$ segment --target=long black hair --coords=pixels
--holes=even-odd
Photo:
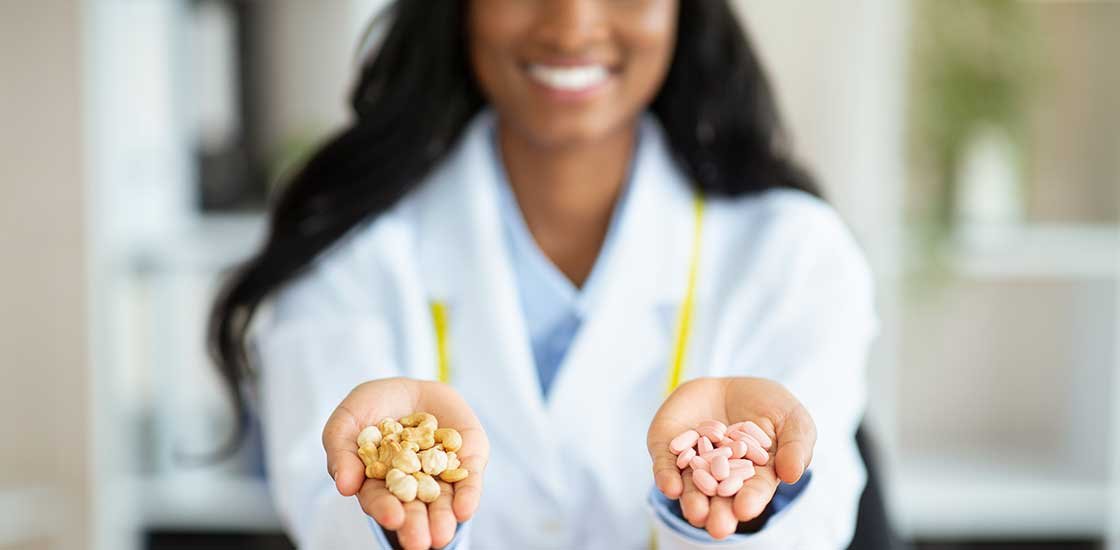
[[[268,235],[262,248],[229,278],[214,305],[209,326],[208,347],[240,415],[236,430],[223,455],[233,452],[244,437],[247,415],[242,386],[254,376],[245,352],[245,338],[255,311],[265,299],[303,271],[321,253],[361,223],[373,219],[410,192],[448,153],[469,121],[486,103],[474,80],[467,55],[465,1],[445,0],[433,2],[398,1],[393,8],[391,24],[379,48],[364,62],[350,100],[355,120],[325,143],[288,182],[270,212]],[[670,69],[650,108],[664,128],[676,161],[704,195],[738,196],[774,188],[796,188],[819,196],[815,182],[790,158],[777,107],[762,66],[726,0],[681,0],[679,7],[678,35]]]

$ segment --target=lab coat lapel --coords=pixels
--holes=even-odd
[[[514,276],[501,231],[496,183],[498,179],[488,143],[493,114],[484,111],[469,125],[455,152],[417,193],[422,206],[418,208],[421,264],[431,299],[445,301],[448,310],[451,383],[465,396],[480,418],[490,438],[492,451],[530,449],[534,452],[517,452],[508,459],[522,462],[527,472],[548,472],[544,459],[552,454],[542,397],[519,301]],[[545,475],[538,480],[546,490],[559,490]]]

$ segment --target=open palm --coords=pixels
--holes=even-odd
[[[655,415],[647,436],[647,443],[653,463],[653,472],[657,487],[670,499],[679,499],[685,519],[696,527],[704,528],[715,538],[722,539],[734,532],[739,522],[752,520],[762,513],[773,496],[779,482],[795,483],[809,465],[816,438],[815,426],[807,411],[791,393],[778,383],[760,378],[735,377],[731,378],[701,378],[682,384],[668,397]],[[748,420],[755,421],[774,441],[766,465],[755,468],[755,476],[745,482],[742,489],[733,497],[709,497],[700,492],[691,481],[691,470],[681,471],[676,464],[677,457],[669,449],[669,442],[677,435],[709,419],[718,420],[727,424]]]
[[[402,378],[390,378],[363,383],[352,390],[330,417],[323,431],[323,445],[328,459],[328,469],[340,493],[345,496],[356,495],[364,511],[387,530],[396,531],[401,545],[408,550],[445,546],[454,536],[456,524],[470,518],[478,506],[482,488],[482,474],[489,457],[489,443],[480,423],[470,407],[452,387],[442,383]],[[386,417],[398,418],[419,411],[429,412],[437,418],[441,427],[455,428],[462,435],[463,443],[458,455],[463,467],[471,472],[468,477],[452,486],[440,480],[441,493],[437,500],[427,505],[418,500],[403,504],[389,492],[384,480],[365,478],[365,467],[357,453],[356,437],[362,429]]]

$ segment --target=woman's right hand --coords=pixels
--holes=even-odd
[[[357,495],[363,510],[385,529],[396,532],[400,543],[407,550],[444,546],[453,538],[457,524],[471,518],[479,503],[482,487],[482,475],[489,457],[489,442],[479,420],[462,397],[450,386],[442,383],[404,378],[392,378],[366,382],[353,389],[334,411],[324,428],[322,440],[327,457],[328,472],[334,480],[338,491],[345,496]],[[452,486],[440,480],[441,496],[429,506],[418,500],[403,504],[389,492],[384,481],[365,477],[365,468],[357,453],[357,436],[364,427],[375,424],[385,417],[399,418],[417,411],[429,412],[436,417],[441,427],[455,428],[462,435],[463,443],[458,455],[463,467],[469,471],[468,477]]]

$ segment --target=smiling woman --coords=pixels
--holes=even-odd
[[[383,44],[364,64],[352,100],[355,122],[324,145],[288,183],[272,213],[268,241],[229,281],[213,309],[211,348],[239,408],[250,380],[258,385],[270,473],[279,505],[301,547],[329,548],[369,546],[372,538],[410,548],[444,547],[468,540],[483,547],[629,548],[650,544],[651,519],[662,547],[698,548],[731,537],[737,547],[844,547],[851,536],[864,474],[853,439],[863,409],[862,362],[875,325],[868,268],[845,227],[790,156],[765,74],[727,2],[716,0],[542,1],[476,0],[464,2],[398,2]],[[424,409],[463,434],[467,478],[429,504],[394,498],[382,479],[366,479],[355,441],[363,426]],[[667,447],[670,438],[705,418],[731,425],[753,421],[775,445],[736,496],[705,496]],[[266,299],[274,307],[253,331],[254,364],[247,361],[246,341],[254,314]]]

